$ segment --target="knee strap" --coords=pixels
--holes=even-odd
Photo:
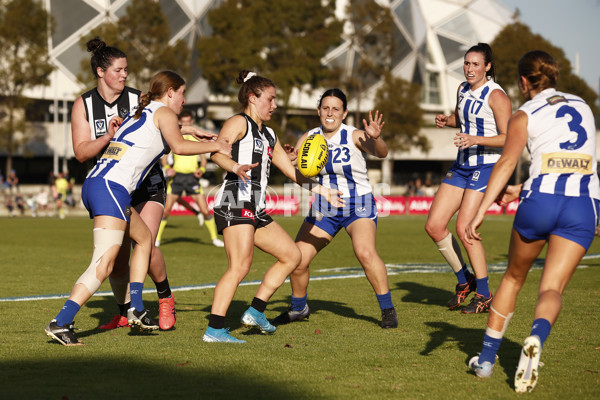
[[[465,263],[464,263],[460,247],[457,241],[450,232],[445,238],[437,242],[435,242],[440,252],[446,260],[453,270],[456,273],[460,271]]]
[[[85,285],[92,295],[94,294],[103,282],[97,278],[97,268],[106,252],[114,246],[121,246],[125,231],[108,229],[97,228],[93,230],[93,235],[94,249],[91,263],[87,269],[79,278],[75,284],[81,284]]]

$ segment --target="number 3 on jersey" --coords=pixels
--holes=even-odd
[[[349,148],[345,147],[337,147],[333,149],[332,150],[332,162],[335,163],[345,163],[349,161],[350,161],[350,152]]]
[[[574,108],[565,104],[564,106],[560,107],[556,114],[556,118],[561,118],[567,115],[571,116],[571,120],[568,122],[568,126],[571,132],[577,133],[577,137],[574,142],[568,141],[560,143],[560,148],[568,150],[575,150],[580,148],[584,145],[588,138],[587,133],[584,128],[581,124],[582,120],[581,114]]]

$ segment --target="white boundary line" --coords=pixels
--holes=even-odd
[[[449,272],[450,269],[446,263],[432,264],[408,263],[410,264],[386,264],[388,275],[397,275],[407,273],[432,273]],[[339,272],[337,274],[318,276],[311,276],[309,281],[319,281],[339,279],[345,279],[360,278],[365,276],[364,272],[361,267],[345,267],[341,268],[335,268],[314,270],[314,272],[327,273]],[[71,294],[53,294],[49,295],[0,298],[0,302],[38,301],[43,300],[51,300],[68,298]],[[215,288],[216,283],[209,284],[181,286],[171,288],[171,292],[202,290]],[[494,273],[504,272],[507,263],[500,263],[498,264],[488,264],[488,271]],[[259,285],[262,281],[257,280],[253,281],[241,282],[239,286],[254,286]],[[533,264],[532,269],[539,269],[543,268],[544,259],[538,259]],[[93,296],[111,296],[114,294],[110,291],[104,291],[100,292],[96,292]],[[582,261],[592,259],[600,258],[600,254],[591,254],[583,257]],[[144,289],[142,293],[154,293],[156,289]],[[580,265],[576,268],[587,268],[587,265]],[[286,283],[290,281],[287,278]]]

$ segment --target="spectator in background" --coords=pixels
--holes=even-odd
[[[15,203],[16,207],[19,211],[20,215],[23,216],[25,212],[25,201],[22,194],[19,192],[18,192],[15,197]]]
[[[42,216],[46,216],[48,213],[49,194],[46,188],[42,188],[40,192],[36,195],[35,199],[36,201],[37,207],[39,210],[39,215]]]
[[[430,197],[434,197],[436,192],[436,188],[432,185],[431,180],[428,178],[427,178],[422,189],[422,192],[424,196]]]
[[[18,191],[19,180],[17,176],[16,171],[12,169],[6,179],[5,184],[9,190],[9,193],[17,193]]]
[[[415,196],[422,196],[424,195],[422,181],[419,177],[415,181]]]
[[[415,196],[416,194],[416,190],[415,181],[412,179],[410,179],[407,184],[406,191],[406,195],[409,196]]]

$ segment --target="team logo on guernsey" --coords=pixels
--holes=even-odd
[[[255,138],[254,143],[254,152],[257,153],[261,153],[263,152],[264,146],[263,142],[261,139]]]
[[[242,217],[245,218],[249,218],[253,220],[254,220],[254,213],[251,211],[247,209],[242,209]]]
[[[94,122],[96,132],[95,132],[97,137],[100,136],[101,136],[107,133],[106,121],[103,119],[99,119]]]
[[[128,115],[129,111],[126,107],[121,107],[118,111],[118,113],[121,118],[125,118]]]
[[[269,147],[268,146],[267,153],[269,158],[272,158],[273,156],[273,148]]]

